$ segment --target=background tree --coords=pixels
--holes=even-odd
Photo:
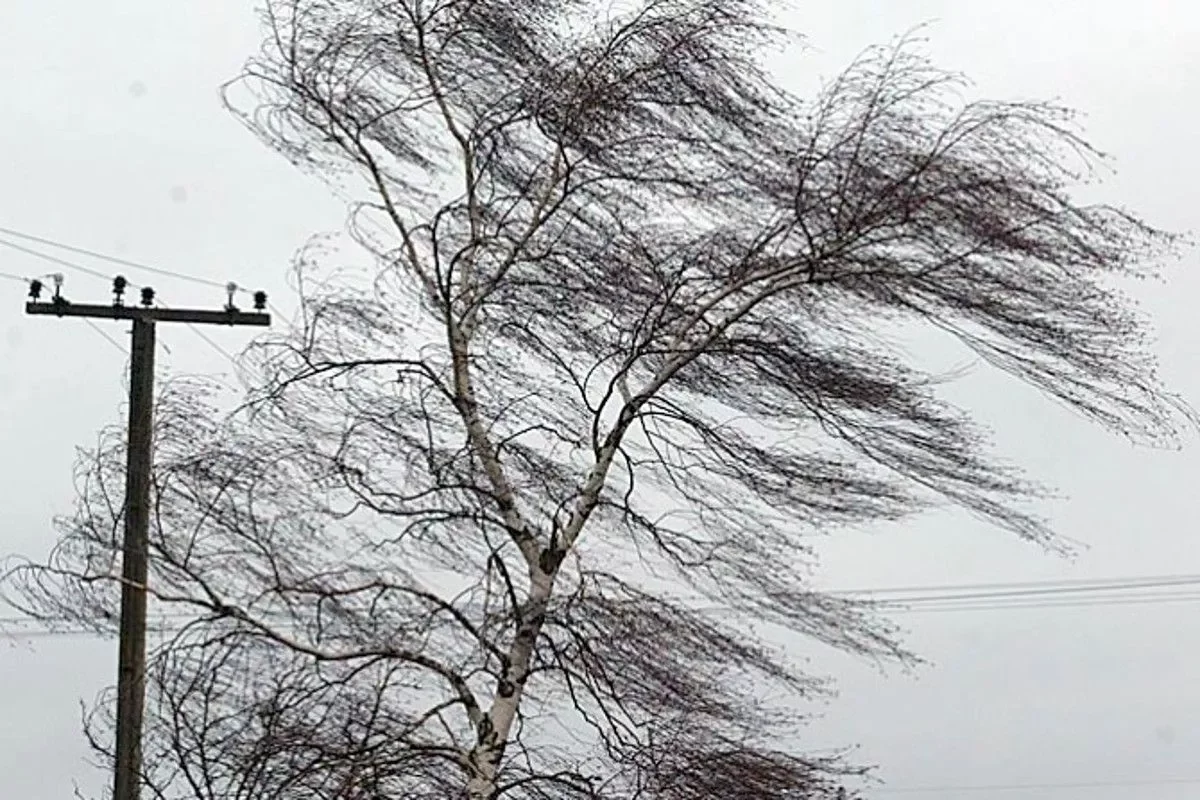
[[[936,394],[937,382],[896,343],[898,331],[932,330],[953,336],[989,363],[1127,436],[1165,442],[1189,415],[1157,386],[1141,323],[1113,280],[1149,274],[1175,243],[1122,209],[1079,204],[1070,193],[1102,159],[1079,135],[1067,110],[1038,103],[962,102],[960,80],[929,65],[909,43],[870,51],[808,103],[776,85],[757,57],[783,34],[753,0],[644,0],[615,10],[580,0],[273,0],[263,10],[269,38],[236,85],[257,98],[240,118],[281,155],[364,198],[354,206],[349,230],[377,259],[368,273],[320,270],[335,255],[307,252],[296,269],[303,303],[294,330],[258,343],[247,362],[251,398],[235,415],[218,415],[202,381],[178,385],[159,403],[152,592],[189,620],[154,654],[147,779],[157,797],[222,798],[831,798],[851,766],[795,753],[797,702],[822,687],[749,623],[770,624],[870,658],[906,658],[887,627],[862,606],[806,589],[810,531],[904,519],[938,504],[962,507],[1043,546],[1057,543],[1029,505],[1040,489],[991,456],[982,432]],[[107,628],[115,605],[120,437],[107,436],[84,465],[80,505],[52,559],[13,575],[26,608]]]

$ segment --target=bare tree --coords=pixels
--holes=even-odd
[[[938,381],[892,341],[897,330],[929,330],[958,339],[989,363],[1116,431],[1157,442],[1174,440],[1191,415],[1157,386],[1141,323],[1115,282],[1151,273],[1177,242],[1123,210],[1077,203],[1070,192],[1102,162],[1063,109],[1038,103],[962,102],[960,80],[929,65],[909,42],[869,51],[808,103],[775,85],[757,55],[784,35],[755,0],[644,0],[611,10],[578,0],[272,0],[264,10],[269,39],[234,87],[249,87],[257,100],[240,118],[278,152],[356,196],[349,228],[377,265],[366,272],[320,270],[338,254],[303,253],[297,271],[303,303],[294,331],[262,341],[249,354],[250,402],[230,417],[207,407],[202,382],[178,386],[160,402],[151,591],[190,621],[155,653],[147,780],[159,798],[824,798],[854,769],[839,758],[797,755],[801,701],[823,687],[754,626],[768,625],[874,659],[909,657],[868,607],[806,589],[811,531],[902,520],[940,504],[964,508],[1042,546],[1058,545],[1031,505],[1042,490],[991,455],[985,435],[937,394]],[[115,603],[120,440],[107,437],[84,466],[80,506],[51,561],[13,574],[26,608],[103,626]]]

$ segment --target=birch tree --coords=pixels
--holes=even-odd
[[[968,414],[940,398],[940,380],[894,343],[897,330],[959,342],[988,366],[1040,390],[1107,428],[1143,441],[1174,442],[1190,414],[1157,384],[1143,322],[1120,289],[1125,279],[1153,274],[1178,243],[1125,210],[1077,201],[1076,189],[1104,164],[1064,108],[1033,102],[966,101],[963,81],[929,63],[912,40],[868,51],[812,98],[799,98],[774,81],[760,55],[789,38],[757,0],[642,0],[612,7],[574,0],[270,0],[263,9],[266,43],[225,96],[241,120],[270,147],[350,199],[349,233],[373,266],[355,271],[346,251],[307,249],[296,263],[301,307],[294,328],[261,341],[245,357],[250,397],[232,416],[207,407],[202,382],[177,386],[159,402],[151,592],[178,628],[153,656],[146,781],[161,798],[605,798],[833,798],[855,767],[803,740],[803,701],[823,690],[792,649],[774,647],[761,626],[870,658],[907,659],[890,626],[861,604],[809,589],[813,532],[902,522],[936,507],[960,507],[1042,547],[1059,545],[1038,514],[1041,487],[998,457]],[[79,512],[62,522],[62,542],[49,562],[17,570],[14,585],[27,609],[108,629],[116,605],[121,437],[113,430],[83,463]],[[104,752],[108,726],[103,704],[90,729]]]

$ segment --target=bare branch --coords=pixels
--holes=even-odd
[[[1124,210],[1078,203],[1074,189],[1104,163],[1062,107],[965,99],[961,78],[931,66],[912,38],[866,52],[813,98],[802,100],[773,84],[757,59],[762,46],[786,38],[757,0],[643,0],[606,10],[584,0],[268,0],[264,48],[224,96],[240,120],[277,152],[352,194],[348,234],[378,261],[365,277],[311,248],[297,259],[302,306],[296,329],[265,337],[246,353],[244,403],[199,380],[172,383],[159,400],[150,588],[163,621],[181,628],[154,653],[146,791],[165,800],[422,798],[642,800],[839,798],[863,771],[836,757],[803,756],[803,704],[821,697],[826,685],[754,632],[752,620],[870,659],[906,664],[915,660],[871,606],[810,589],[811,533],[904,522],[940,506],[963,509],[1050,550],[1065,548],[1039,514],[1047,491],[993,454],[988,437],[942,394],[946,381],[896,341],[946,339],[1110,429],[1156,444],[1176,444],[1197,416],[1158,384],[1145,327],[1118,285],[1153,273],[1182,243]],[[38,616],[111,632],[117,604],[123,432],[109,430],[81,460],[78,509],[59,523],[60,543],[46,564],[18,564],[3,583],[6,596]],[[106,758],[111,721],[99,712],[88,723],[95,749]]]

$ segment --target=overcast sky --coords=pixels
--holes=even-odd
[[[127,0],[118,4],[63,0],[0,0],[0,226],[87,246],[221,282],[232,280],[282,296],[290,258],[310,234],[341,227],[341,202],[263,147],[221,110],[216,93],[260,38],[248,4]],[[911,678],[812,650],[815,666],[836,672],[842,693],[812,726],[811,749],[854,743],[894,791],[872,791],[868,797],[944,798],[963,791],[895,793],[894,789],[1159,781],[1157,785],[971,791],[976,799],[1180,800],[1198,795],[1200,750],[1200,604],[1172,604],[913,614],[897,617],[910,631],[908,643],[932,662]],[[1187,0],[1127,2],[1024,0],[824,0],[798,3],[786,22],[808,36],[810,49],[788,56],[783,69],[799,89],[833,73],[863,48],[930,20],[928,49],[942,66],[971,75],[981,96],[1058,99],[1087,113],[1090,137],[1117,160],[1118,172],[1093,196],[1135,208],[1159,226],[1187,231],[1200,221],[1200,163],[1194,143],[1200,124],[1200,10]],[[951,514],[873,536],[845,534],[822,544],[821,586],[853,588],[1200,573],[1200,550],[1194,535],[1200,445],[1179,453],[1141,450],[1096,431],[1025,389],[978,371],[953,392],[993,428],[1001,451],[1062,490],[1067,500],[1045,507],[1064,535],[1088,546],[1073,561],[1056,558]],[[24,317],[21,284],[0,278],[0,551],[41,555],[54,539],[50,518],[71,508],[74,447],[90,443],[101,425],[119,421],[125,355],[82,321]],[[0,789],[6,797],[53,800],[69,796],[73,783],[96,786],[79,729],[79,704],[114,679],[115,643],[58,636],[17,641],[0,649]],[[1200,401],[1195,257],[1173,268],[1166,286],[1146,286],[1140,297],[1155,322],[1164,377],[1192,401]],[[163,367],[188,372],[227,369],[219,351],[183,327],[161,331]],[[220,306],[221,290],[158,277],[150,281],[169,305]],[[68,272],[67,295],[79,301],[106,299],[105,282]],[[52,268],[0,246],[0,273],[42,274]],[[225,350],[237,351],[247,334],[220,328],[210,333]],[[123,327],[105,328],[124,347]]]

